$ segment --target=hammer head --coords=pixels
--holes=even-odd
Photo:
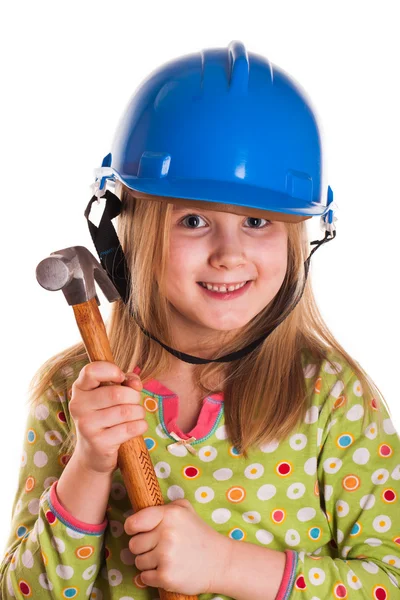
[[[44,288],[51,291],[62,290],[69,305],[77,305],[88,301],[95,297],[99,306],[100,303],[96,293],[95,280],[108,300],[112,302],[120,298],[120,295],[101,265],[89,250],[82,246],[73,246],[52,253],[38,264],[36,270],[36,277],[39,284]]]

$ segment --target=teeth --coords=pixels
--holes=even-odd
[[[222,293],[226,293],[227,291],[231,292],[235,290],[239,289],[244,286],[247,282],[243,282],[241,283],[236,285],[232,285],[227,288],[227,286],[226,285],[218,286],[207,283],[201,282],[201,285],[211,291],[219,292]]]

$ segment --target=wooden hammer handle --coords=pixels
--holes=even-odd
[[[143,436],[137,436],[121,444],[118,453],[118,463],[130,501],[135,512],[150,506],[163,505],[164,501],[155,471],[146,445]],[[73,305],[74,314],[90,361],[103,361],[114,362],[104,323],[95,297],[88,301],[80,304]],[[197,596],[188,596],[159,589],[160,600],[197,600]],[[99,385],[117,385],[112,382],[104,382]]]

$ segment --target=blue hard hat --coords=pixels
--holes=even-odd
[[[301,221],[318,215],[326,229],[334,230],[333,193],[326,181],[320,130],[315,112],[306,93],[294,79],[263,56],[248,51],[240,41],[232,41],[227,48],[211,48],[174,59],[154,70],[139,86],[131,98],[119,123],[110,152],[103,159],[101,168],[95,170],[94,193],[100,198],[104,193],[107,179],[118,180],[131,189],[142,193],[168,198],[180,198],[240,206],[273,212],[276,220]]]

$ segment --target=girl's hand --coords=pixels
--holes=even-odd
[[[126,533],[133,536],[129,543],[130,551],[136,555],[135,564],[140,571],[143,584],[168,591],[189,595],[207,593],[218,593],[219,583],[225,577],[230,560],[231,540],[214,530],[199,517],[189,501],[185,499],[178,499],[164,505],[145,508],[128,517],[125,522],[124,527]]]
[[[141,435],[147,430],[148,426],[145,416],[145,409],[140,403],[142,384],[139,376],[132,374],[132,378],[124,382],[125,375],[117,365],[107,361],[94,361],[84,366],[72,386],[72,396],[69,405],[70,413],[75,425],[77,433],[77,441],[74,453],[82,465],[89,471],[111,474],[117,468],[118,456],[118,451],[121,444],[134,437]],[[117,385],[100,386],[100,382],[113,382]]]

